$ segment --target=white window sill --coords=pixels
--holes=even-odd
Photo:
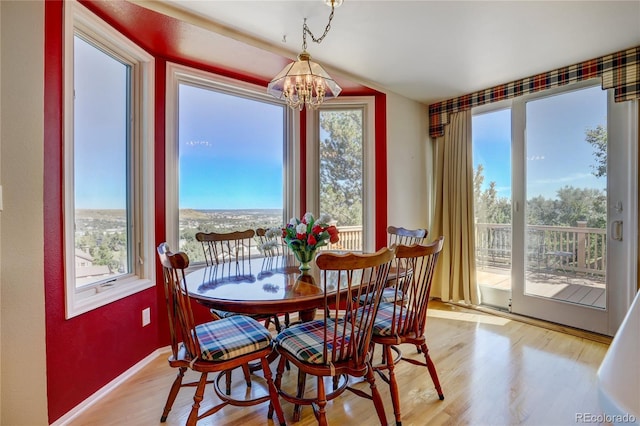
[[[118,282],[96,287],[75,293],[67,296],[66,319],[69,319],[79,315],[98,308],[147,289],[153,287],[154,283],[149,279],[141,279],[137,277],[132,278],[118,281]]]

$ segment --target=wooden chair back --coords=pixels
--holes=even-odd
[[[259,251],[266,257],[282,256],[288,253],[288,248],[282,237],[282,231],[278,228],[272,228],[268,229],[264,228],[257,228],[255,231],[256,239]]]
[[[444,244],[444,236],[427,245],[396,246],[394,263],[398,277],[402,284],[395,287],[396,294],[393,300],[397,300],[397,303],[392,303],[393,317],[391,328],[391,336],[409,335],[414,336],[423,336],[425,331],[427,308],[435,267],[439,256]]]
[[[211,232],[207,233],[200,232],[195,235],[197,241],[201,242],[207,266],[208,265],[217,265],[222,263],[237,262],[243,261],[250,258],[251,252],[251,243],[255,234],[255,230],[249,229],[249,230],[226,233]]]
[[[185,270],[189,265],[189,257],[183,252],[172,253],[167,243],[160,243],[157,249],[158,255],[162,265],[164,290],[170,329],[171,347],[174,359],[178,358],[180,346],[180,338],[191,360],[200,356],[200,344],[194,331],[195,323],[185,279]]]
[[[285,424],[284,418],[278,397],[278,392],[274,385],[267,357],[272,353],[271,336],[267,330],[250,318],[239,316],[217,321],[196,325],[193,314],[185,278],[185,270],[189,265],[189,258],[184,252],[172,253],[167,243],[161,243],[157,249],[163,272],[163,281],[170,329],[172,354],[168,360],[171,367],[178,368],[178,373],[171,387],[160,421],[165,422],[181,387],[195,387],[194,402],[185,424],[195,426],[198,421],[217,412],[227,405],[232,405],[244,407],[270,401],[270,409],[274,410],[281,424]],[[235,399],[228,388],[226,393],[220,387],[219,378],[223,373],[228,379],[231,370],[241,366],[249,375],[249,363],[260,362],[268,390],[268,395]],[[209,384],[213,384],[213,389],[221,402],[199,414],[200,403],[203,399],[205,387]],[[187,368],[200,373],[198,381],[182,382]],[[208,373],[220,372],[218,379],[208,380]],[[211,351],[228,355],[218,359]],[[230,354],[227,349],[235,351]],[[200,345],[203,341],[206,347]],[[202,338],[198,338],[199,332]]]
[[[324,339],[323,358],[325,362],[334,364],[348,360],[351,370],[365,370],[370,348],[372,330],[381,293],[386,284],[390,266],[394,253],[392,249],[384,248],[373,254],[360,254],[352,253],[340,254],[322,251],[315,260],[321,274],[321,280],[324,284],[326,314],[324,320]],[[346,293],[338,293],[335,301],[329,301],[327,294],[334,292],[338,288],[348,289]],[[372,295],[371,303],[362,306],[358,301],[366,294]],[[341,317],[339,321],[334,320]]]
[[[422,244],[429,232],[425,229],[421,228],[413,230],[407,229],[402,227],[388,226],[387,230],[388,238],[388,246],[390,247],[394,245],[407,245]]]

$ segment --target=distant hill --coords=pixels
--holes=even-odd
[[[107,220],[115,218],[121,218],[125,216],[125,209],[76,209],[76,217],[82,219],[89,219],[87,218],[102,220]]]
[[[279,218],[282,214],[282,209],[209,209],[205,210],[193,209],[180,209],[180,215],[181,219],[192,220],[207,220],[216,217],[244,217],[248,216],[265,217],[271,216]],[[76,217],[83,219],[90,219],[107,220],[115,218],[122,218],[125,214],[125,209],[76,209]]]
[[[210,216],[203,210],[187,209],[184,209],[180,210],[180,216],[182,219],[193,220],[205,220],[210,218]]]
[[[208,209],[204,210],[196,209],[180,209],[180,216],[181,220],[203,220],[217,218],[266,217],[275,217],[279,219],[282,215],[282,209]]]

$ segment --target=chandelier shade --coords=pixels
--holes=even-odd
[[[267,92],[278,99],[285,100],[291,108],[302,110],[305,105],[314,108],[322,104],[325,100],[337,97],[340,93],[342,89],[328,73],[317,63],[311,60],[310,55],[304,50],[298,57],[297,61],[290,63],[277,75],[273,79],[268,85]]]
[[[301,110],[306,106],[316,108],[326,100],[337,97],[342,89],[317,62],[311,61],[311,57],[306,50],[307,45],[306,36],[311,36],[312,41],[319,44],[326,36],[330,30],[335,8],[342,4],[342,0],[323,0],[332,8],[323,35],[316,38],[308,27],[305,19],[303,25],[303,38],[302,51],[298,56],[297,60],[288,65],[270,81],[267,87],[267,93],[286,102],[291,108]]]

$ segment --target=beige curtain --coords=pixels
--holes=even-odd
[[[434,224],[430,234],[433,239],[442,234],[445,238],[444,248],[439,258],[433,284],[432,295],[441,297],[443,301],[462,302],[475,305],[479,304],[479,297],[476,279],[474,213],[473,212],[473,173],[471,135],[471,110],[451,114],[443,136],[436,139],[434,153],[435,179]]]

